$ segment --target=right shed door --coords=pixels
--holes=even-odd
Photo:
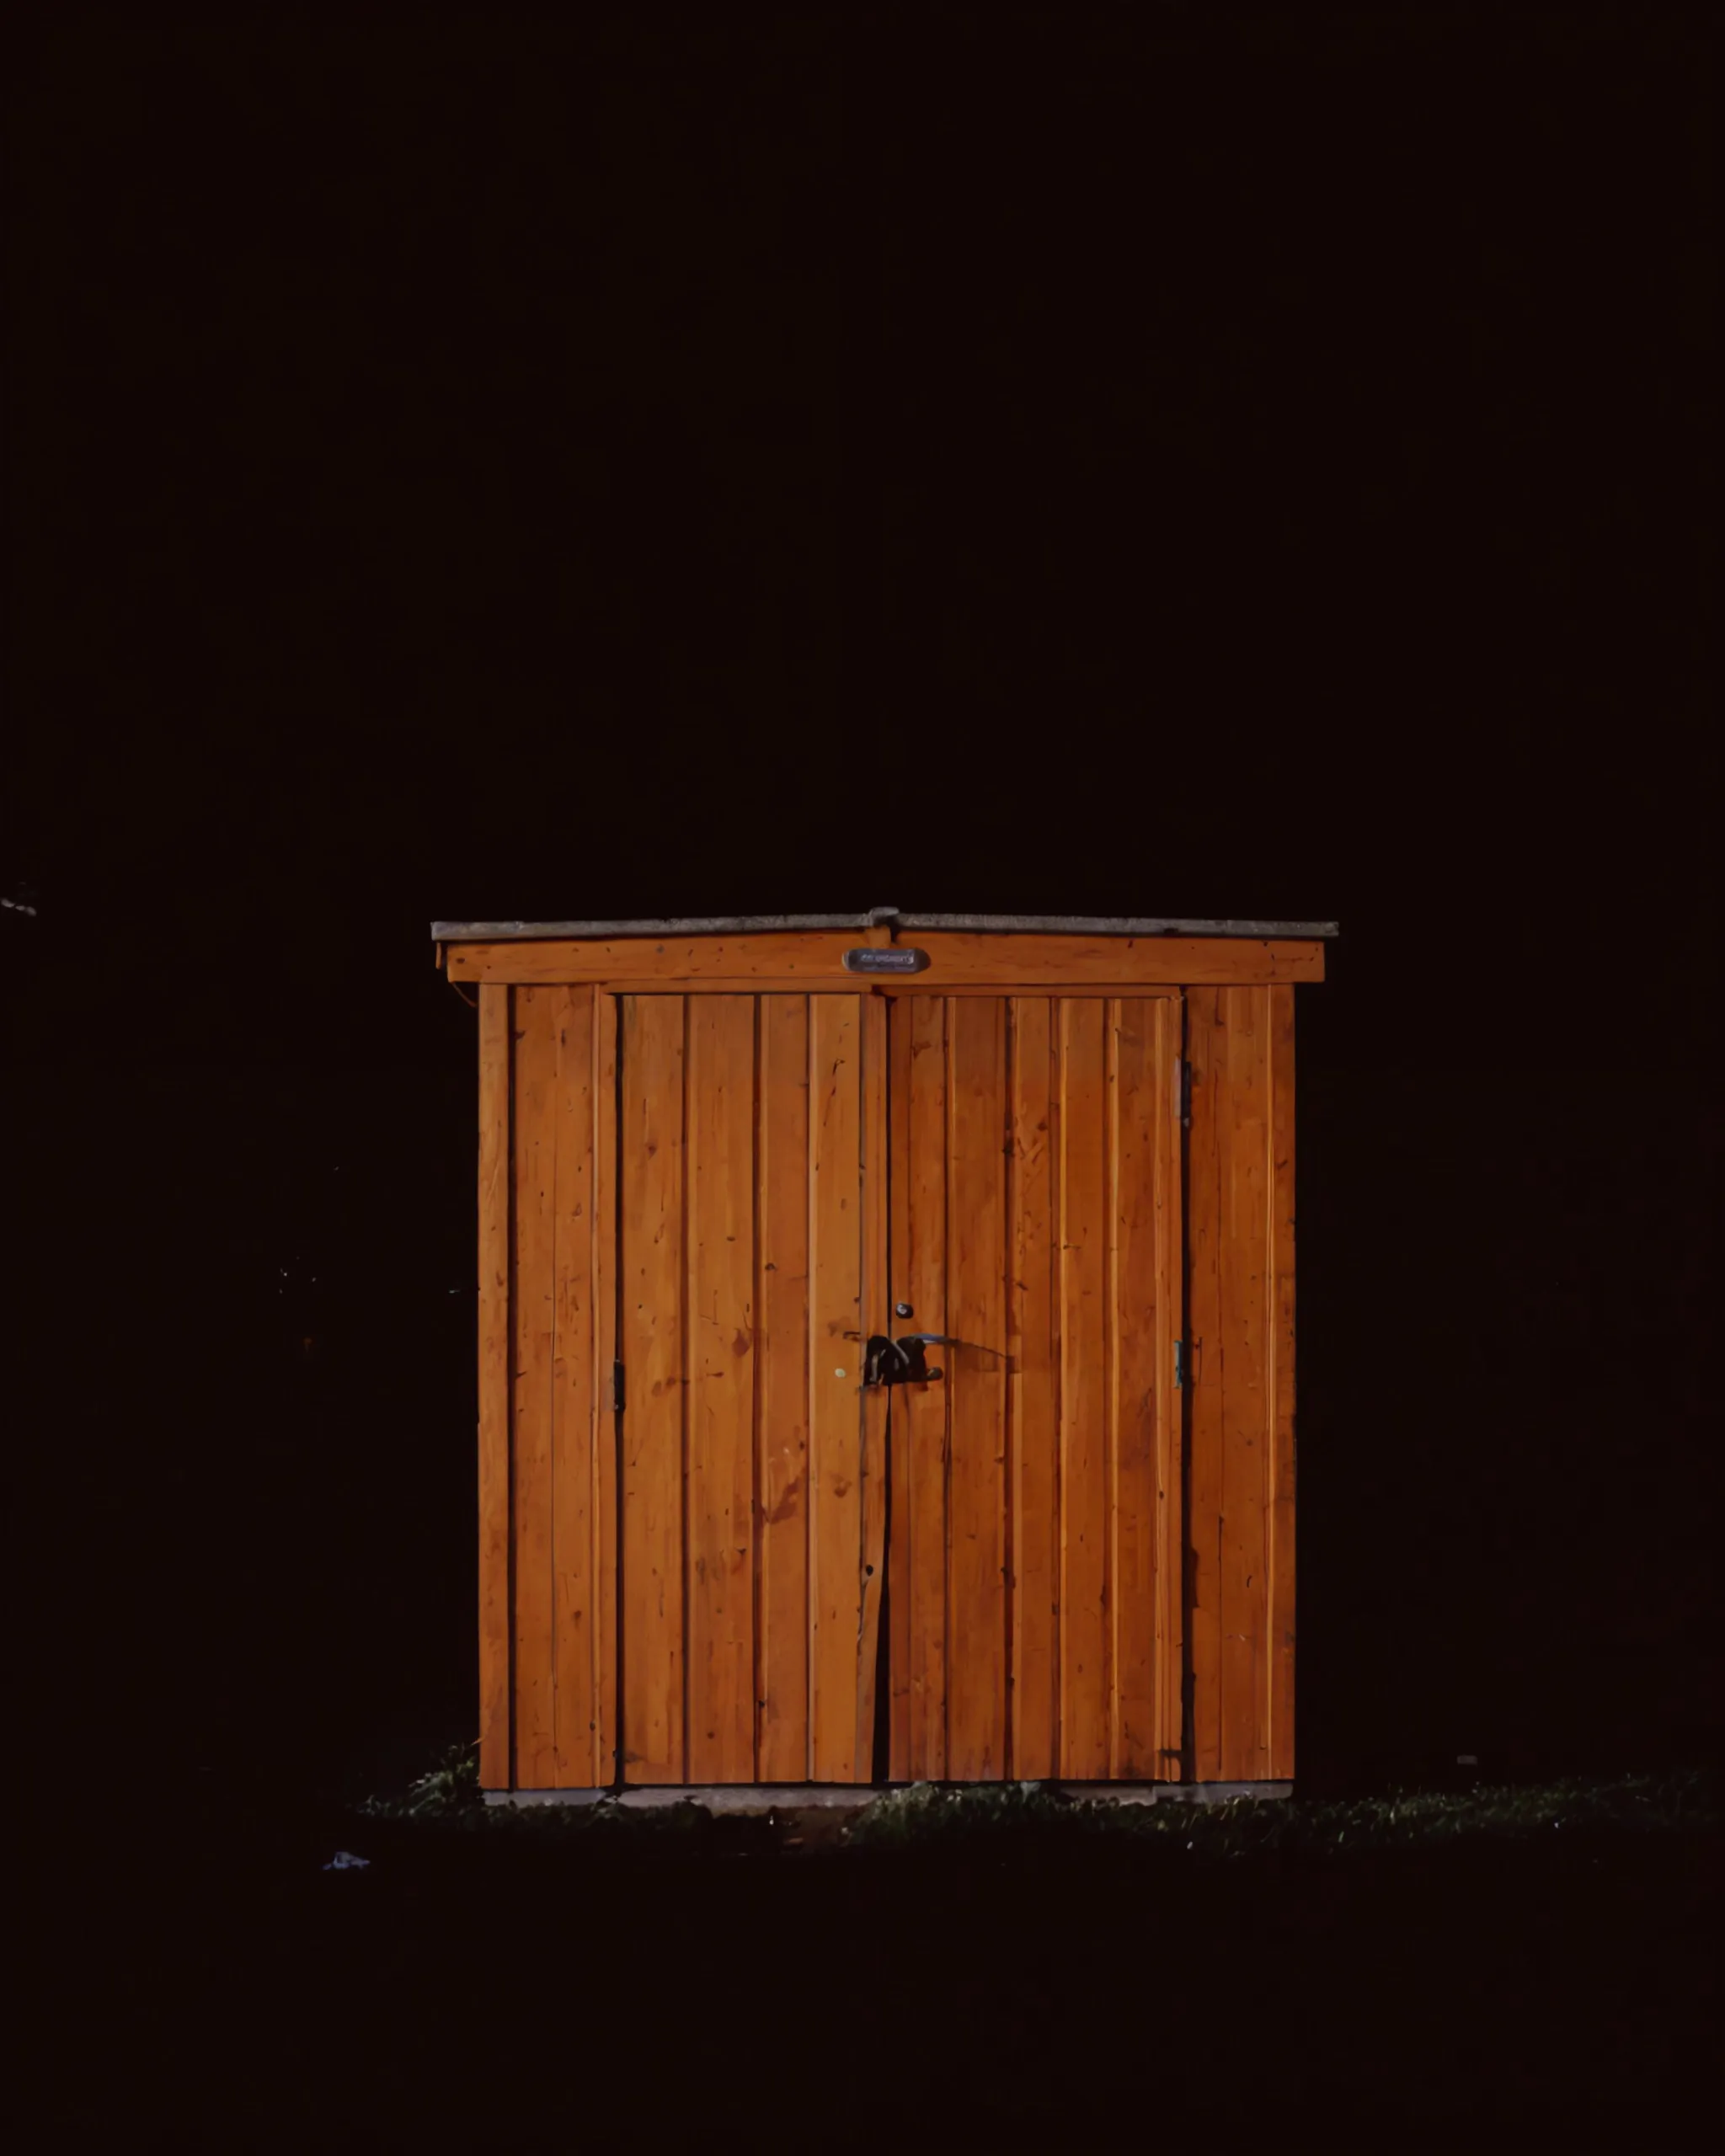
[[[1176,1780],[1182,1772],[1181,1441],[1174,1348],[1182,1333],[1181,995],[1170,990],[1127,995],[911,995],[892,999],[889,1028],[889,1294],[913,1311],[891,1328],[943,1335],[952,1343],[928,1350],[943,1380],[890,1389],[886,1637],[892,1780]]]

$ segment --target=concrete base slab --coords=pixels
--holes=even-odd
[[[802,1812],[816,1810],[846,1813],[860,1812],[880,1796],[910,1785],[881,1789],[868,1785],[735,1785],[631,1787],[621,1793],[590,1789],[485,1791],[487,1804],[524,1806],[548,1804],[581,1806],[610,1801],[628,1810],[664,1809],[688,1802],[715,1816],[764,1817],[772,1812]],[[1107,1782],[1047,1785],[1073,1799],[1130,1804],[1169,1802],[1214,1805],[1243,1798],[1277,1800],[1290,1798],[1294,1785],[1288,1781],[1180,1784]]]
[[[543,1804],[590,1805],[605,1800],[628,1810],[660,1810],[688,1803],[717,1816],[766,1817],[770,1812],[818,1810],[853,1813],[865,1808],[884,1792],[868,1785],[737,1785],[633,1786],[618,1794],[605,1790],[550,1790],[484,1792],[486,1803],[521,1806]]]
[[[523,1807],[553,1805],[575,1806],[590,1806],[611,1799],[611,1791],[595,1789],[553,1790],[489,1790],[483,1792],[486,1805]]]
[[[1062,1783],[1056,1785],[1063,1794],[1074,1799],[1130,1804],[1166,1802],[1215,1806],[1241,1799],[1287,1800],[1293,1796],[1292,1782],[1183,1783]]]

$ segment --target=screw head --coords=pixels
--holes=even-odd
[[[900,1301],[895,1304],[895,1315],[900,1319],[908,1319],[914,1315],[913,1308],[908,1302]]]

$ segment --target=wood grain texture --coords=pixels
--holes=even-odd
[[[933,990],[959,981],[996,986],[1044,983],[1054,990],[1094,993],[1098,984],[1171,985],[1249,979],[1300,981],[1322,979],[1324,947],[1322,942],[1165,937],[1145,938],[948,931],[899,937],[928,952],[931,963],[921,979]]]
[[[860,998],[853,995],[810,998],[811,1288],[809,1444],[811,1650],[810,1772],[817,1782],[850,1782],[858,1779],[857,1719],[862,1587],[863,1432],[861,1323],[862,1232],[861,1174]]]
[[[1011,1471],[1010,1696],[1009,1774],[1019,1780],[1051,1779],[1056,1773],[1059,1473],[1051,1129],[1054,1113],[1052,1003],[1048,997],[1014,998],[1009,1006],[1012,1123],[1008,1209],[1009,1223],[1007,1449]]]
[[[1321,940],[1175,937],[1131,937],[935,931],[900,935],[898,942],[927,952],[931,964],[921,975],[868,984],[928,995],[960,985],[1096,991],[1102,987],[1316,981],[1323,979],[1324,945]],[[810,930],[737,936],[456,942],[446,946],[446,968],[450,979],[539,984],[582,981],[617,990],[623,984],[655,984],[663,988],[855,990],[861,977],[845,973],[842,953],[867,942],[863,932]]]
[[[810,1176],[809,1139],[809,1059],[808,998],[796,995],[772,995],[760,999],[760,1091],[757,1120],[759,1203],[757,1374],[759,1510],[756,1562],[758,1762],[763,1783],[799,1783],[809,1776],[808,1453]]]
[[[515,1670],[515,1782],[519,1788],[556,1786],[553,1449],[553,1414],[554,1374],[557,1089],[556,989],[523,988],[515,995],[514,1138],[515,1235],[512,1360],[513,1654]]]
[[[865,1334],[889,1322],[888,1007],[881,999],[859,998],[861,1044],[862,1257],[859,1330]],[[873,1386],[862,1395],[862,1578],[857,1708],[855,1751],[857,1779],[872,1778],[889,1494],[887,1486],[889,1389]],[[871,940],[888,934],[884,928],[869,931]]]
[[[1272,1330],[1270,1374],[1271,1491],[1269,1549],[1268,1774],[1272,1780],[1291,1780],[1295,1774],[1295,996],[1292,986],[1280,985],[1267,990],[1270,1072]]]
[[[655,994],[617,1003],[590,985],[483,983],[480,993],[481,1777],[486,1787],[589,1787],[610,1780],[620,1745],[631,1781],[859,1780],[869,1776],[881,1585],[890,1568],[890,1771],[896,1779],[1291,1779],[1295,1753],[1294,1075],[1291,985],[1199,985],[1188,994],[1190,1313],[1181,1311],[1180,995],[1162,986],[1122,996]],[[939,1385],[862,1393],[862,1339],[880,1326],[957,1335]],[[1183,1491],[1172,1349],[1189,1342],[1190,1491]],[[609,1370],[621,1358],[631,1379],[620,1464]],[[1192,1754],[1183,1766],[1182,1652],[1190,1652]]]
[[[948,1390],[944,1381],[893,1389],[893,1448],[901,1466],[895,1485],[891,1599],[895,1620],[895,1682],[905,1684],[901,1710],[895,1720],[891,1775],[896,1780],[943,1780],[947,1774]],[[910,1304],[914,1317],[892,1324],[940,1335],[948,1333],[947,1001],[925,995],[897,1004],[889,1016],[895,1043],[891,1123],[893,1203],[896,1209],[892,1250],[892,1299]]]
[[[1195,1770],[1199,1780],[1279,1780],[1278,1758],[1291,1758],[1293,1530],[1291,1015],[1266,988],[1227,988],[1189,997],[1188,1054],[1193,1065],[1190,1189],[1194,1336],[1199,1343],[1192,1412],[1193,1670]],[[1272,1738],[1284,1714],[1286,1738]]]
[[[1268,1231],[1269,1194],[1267,999],[1261,990],[1230,989],[1219,996],[1229,1111],[1220,1119],[1220,1142],[1223,1251],[1219,1333],[1221,1353],[1222,1525],[1220,1554],[1223,1619],[1221,1660],[1222,1774],[1227,1780],[1268,1779],[1268,1636],[1269,1259]]]
[[[1167,1675],[1157,1593],[1169,1559],[1164,1502],[1169,1469],[1178,1457],[1172,1378],[1173,1339],[1167,1215],[1178,1201],[1169,1179],[1178,1166],[1172,1148],[1172,1062],[1178,1051],[1172,1006],[1135,998],[1108,1002],[1110,1134],[1109,1369],[1111,1697],[1110,1774],[1117,1779],[1164,1779],[1162,1699]]]
[[[1210,990],[1188,992],[1186,1057],[1190,1068],[1190,1106],[1188,1139],[1187,1225],[1188,1283],[1189,1466],[1187,1609],[1193,1699],[1192,1751],[1194,1778],[1200,1782],[1221,1780],[1221,1561],[1222,1467],[1220,1325],[1223,1218],[1220,1121],[1226,1106],[1226,1072],[1218,1038],[1219,995]]]
[[[916,1433],[895,1485],[892,1553],[895,1649],[905,1680],[892,1741],[895,1778],[1172,1779],[1180,1774],[1179,1422],[1172,1383],[1181,1215],[1178,1099],[1180,998],[1156,995],[1131,998],[919,999],[893,1009],[893,1294],[913,1303],[918,1330],[944,1331],[963,1344],[941,1350],[946,1386],[896,1390],[893,1427]],[[937,1659],[943,1687],[943,1748],[918,1701],[918,1678]],[[945,1580],[932,1561],[934,1521],[944,1529]],[[947,1440],[942,1476],[931,1473],[936,1427]]]
[[[1155,1006],[1160,1101],[1157,1112],[1154,1262],[1157,1345],[1157,1521],[1156,1538],[1156,1747],[1159,1779],[1174,1781],[1188,1778],[1185,1751],[1185,1546],[1183,1399],[1175,1380],[1176,1342],[1185,1340],[1184,1267],[1185,1199],[1183,1159],[1182,1108],[1184,1016],[1183,1002]]]
[[[889,1398],[889,1525],[886,1559],[888,1583],[889,1776],[901,1779],[910,1754],[911,1673],[911,1603],[907,1564],[911,1534],[911,1449],[907,1416],[902,1402]],[[902,1296],[908,1299],[903,1274],[909,1247],[908,1177],[902,1172],[903,1152],[900,1134],[908,1126],[910,1062],[909,1005],[900,1011],[888,1006],[889,1274],[886,1289],[889,1309]]]
[[[595,1471],[595,1380],[594,997],[590,989],[562,987],[545,991],[554,1044],[554,1078],[552,1103],[552,1254],[553,1313],[550,1455],[554,1787],[593,1786],[605,1780],[600,1760],[599,1637],[610,1628],[602,1622],[597,1486]]]
[[[817,992],[833,992],[852,978],[841,974],[830,982],[806,982],[798,975],[775,978],[734,977],[702,980],[695,985],[699,993],[746,994],[812,990]],[[938,984],[938,992],[948,996],[970,997],[1049,994],[1049,984],[1032,979],[1004,983],[947,980]],[[892,1003],[930,991],[927,976],[882,977],[859,986],[867,997]],[[1178,984],[1124,981],[1083,984],[1082,992],[1087,995],[1178,995]],[[677,984],[649,977],[621,977],[593,983],[601,992],[614,995],[672,993]]]
[[[594,1785],[610,1785],[621,1768],[617,1664],[620,1652],[618,1418],[612,1375],[620,1353],[617,1326],[619,1171],[617,1101],[618,1006],[615,998],[595,991],[592,1028],[595,1180],[591,1269],[594,1303],[595,1368],[591,1389],[594,1437],[591,1464],[599,1573],[592,1636],[595,1711]]]
[[[479,990],[478,1239],[479,1700],[479,1768],[483,1788],[507,1790],[512,1780],[510,1557],[510,1308],[511,1153],[510,1135],[511,1078],[510,988],[488,984]]]
[[[658,984],[660,990],[684,986],[714,989],[735,979],[756,990],[777,985],[857,991],[861,977],[844,972],[843,953],[865,942],[863,931],[777,931],[753,935],[596,939],[556,939],[451,944],[446,953],[451,978],[542,983],[571,981],[607,984],[634,979]]]
[[[1105,1000],[1108,1226],[1106,1422],[1108,1480],[1109,1774],[1121,1776],[1125,1758],[1149,1749],[1154,1712],[1154,1328],[1135,1321],[1153,1310],[1154,1129],[1146,1059],[1153,1070],[1154,1049],[1129,1001]]]
[[[683,997],[667,995],[624,999],[622,1011],[621,1210],[622,1358],[625,1364],[622,1575],[624,1667],[622,1726],[625,1779],[631,1782],[662,1785],[686,1780],[683,1561],[686,1454],[684,1065],[686,1011]]]
[[[748,1782],[755,1778],[753,1515],[754,1510],[754,1198],[755,1001],[751,997],[699,995],[688,998],[686,1086],[686,1486],[687,1779],[701,1785]]]
[[[957,1780],[1002,1779],[1006,1758],[1006,1457],[1005,1160],[1008,1118],[1004,999],[953,1001],[947,1006],[947,1330],[954,1342],[940,1351],[948,1397],[948,1593],[947,1774]]]
[[[1108,1552],[1109,1535],[1107,1278],[1110,1193],[1107,1172],[1107,1051],[1104,1004],[1095,998],[1060,998],[1056,1005],[1060,1113],[1060,1223],[1061,1572],[1060,1598],[1061,1775],[1071,1780],[1106,1780],[1109,1774],[1110,1682]]]

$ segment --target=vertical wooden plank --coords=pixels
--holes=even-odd
[[[895,1780],[910,1778],[911,1696],[912,1606],[911,1557],[913,1524],[911,1433],[907,1403],[897,1398],[889,1403],[889,1500],[890,1522],[887,1550],[890,1690],[889,1776]],[[908,1272],[910,1225],[908,1134],[910,1109],[911,1007],[909,1000],[888,999],[888,1019],[889,1309],[901,1300],[912,1303]],[[900,1321],[891,1316],[882,1321],[896,1331]]]
[[[767,995],[760,999],[760,1070],[757,1129],[760,1235],[756,1361],[758,1412],[757,1636],[759,1774],[763,1783],[801,1782],[809,1777],[808,1416],[810,1387],[809,1327],[809,1242],[810,1216],[809,1000],[802,995]]]
[[[865,1336],[877,1326],[891,1327],[888,1272],[888,1162],[887,1159],[888,1001],[884,996],[861,997],[861,1198],[862,1236],[859,1329]],[[855,1759],[857,1780],[872,1780],[887,1507],[886,1469],[889,1390],[877,1386],[862,1395],[862,1437],[861,1625]]]
[[[515,1236],[512,1363],[512,1476],[515,1785],[526,1789],[556,1786],[553,1643],[553,1428],[557,1048],[554,1020],[559,989],[518,988],[514,1028],[515,1085],[514,1118]]]
[[[1268,1775],[1274,1780],[1291,1780],[1295,1771],[1294,1721],[1295,1623],[1295,1167],[1294,988],[1290,983],[1268,988],[1272,1161],[1270,1250],[1273,1279],[1270,1384],[1271,1495],[1269,1550]]]
[[[554,1052],[551,1139],[553,1155],[553,1322],[550,1450],[554,1785],[561,1787],[593,1786],[596,1780],[597,1707],[595,1635],[599,1624],[598,1523],[593,1454],[595,1437],[594,1123],[594,990],[588,985],[564,985],[542,991],[548,1002]]]
[[[623,1675],[622,1729],[625,1777],[629,1782],[660,1785],[686,1780],[683,1577],[685,1438],[684,1096],[685,998],[655,995],[622,998],[621,1177],[622,1358],[626,1367],[622,1498]]]
[[[1222,1379],[1221,1700],[1223,1780],[1268,1779],[1268,1620],[1269,1260],[1268,1058],[1267,989],[1248,986],[1225,988],[1220,996],[1226,1099],[1219,1120],[1224,1237],[1220,1321]]]
[[[1220,1123],[1226,1094],[1220,1026],[1222,991],[1210,986],[1187,990],[1187,1060],[1191,1069],[1188,1139],[1188,1235],[1190,1469],[1188,1607],[1193,1690],[1193,1769],[1199,1782],[1222,1779],[1221,1685],[1221,1407],[1223,1377],[1220,1333],[1222,1196]]]
[[[595,1716],[593,1785],[607,1785],[616,1778],[620,1764],[617,1685],[619,1646],[617,1425],[612,1376],[619,1354],[617,1327],[618,1143],[617,1139],[617,998],[595,990],[592,1030],[595,1187],[590,1270],[595,1306],[592,1478],[598,1579],[591,1638]]]
[[[810,1459],[811,1775],[816,1782],[850,1782],[857,1779],[857,1721],[861,1589],[862,1442],[861,1305],[862,1219],[860,1162],[860,999],[854,995],[814,995],[810,1000],[811,1246]]]
[[[746,995],[698,994],[688,998],[686,1088],[686,1486],[687,1780],[701,1785],[750,1782],[755,1778],[753,1602],[754,1396],[755,999]]]
[[[478,992],[479,1020],[478,1230],[479,1691],[480,1784],[488,1790],[511,1786],[510,1556],[510,1366],[511,990],[503,984],[482,983]]]
[[[1172,995],[1156,1001],[1158,1106],[1155,1214],[1155,1297],[1158,1315],[1156,1378],[1161,1409],[1157,1429],[1157,1516],[1156,1538],[1156,1742],[1159,1780],[1184,1780],[1184,1533],[1182,1401],[1174,1382],[1175,1342],[1185,1339],[1183,1269],[1184,1225],[1181,1112],[1183,1008],[1181,998]]]
[[[1188,1057],[1193,1065],[1189,1193],[1193,1334],[1198,1345],[1191,1407],[1192,1640],[1195,1769],[1199,1779],[1275,1780],[1291,1771],[1293,1537],[1291,991],[1253,985],[1194,991],[1188,995]]]
[[[1156,1719],[1155,1537],[1157,1521],[1158,1313],[1156,1273],[1156,1005],[1145,999],[1109,1001],[1111,1207],[1109,1286],[1111,1506],[1111,1774],[1118,1778],[1153,1779],[1158,1769]]]
[[[948,1000],[948,1331],[957,1342],[940,1351],[949,1396],[948,1775],[955,1780],[997,1780],[1005,1772],[1006,1610],[1005,1581],[1005,1145],[1007,1119],[1004,999],[973,997]]]
[[[1047,997],[1012,998],[1009,1008],[1012,1126],[1009,1209],[1008,1410],[1012,1495],[1011,1530],[1010,1772],[1016,1780],[1045,1780],[1056,1773],[1057,1694],[1055,1651],[1058,1591],[1058,1500],[1053,1190],[1050,1141],[1053,1005]]]
[[[1049,1311],[1054,1469],[1054,1620],[1052,1630],[1054,1728],[1052,1775],[1062,1773],[1064,1753],[1062,1601],[1065,1588],[1065,1511],[1063,1441],[1062,1367],[1065,1326],[1065,1274],[1061,1258],[1065,1150],[1062,1120],[1063,1059],[1060,999],[1051,995],[1049,1001],[1050,1056],[1049,1118]]]
[[[1060,1191],[1061,1769],[1063,1777],[1098,1780],[1108,1776],[1109,1695],[1107,1555],[1108,1508],[1106,1413],[1106,1273],[1110,1193],[1106,1172],[1106,1049],[1103,1002],[1098,998],[1058,1000],[1061,1157]]]
[[[894,1441],[905,1456],[905,1544],[904,1577],[909,1636],[905,1657],[909,1682],[906,1755],[893,1770],[897,1779],[943,1780],[948,1774],[947,1717],[948,1628],[947,1588],[947,1487],[949,1388],[943,1383],[895,1388]],[[893,1129],[895,1183],[902,1189],[905,1216],[900,1257],[895,1257],[895,1294],[911,1305],[908,1329],[947,1335],[947,1016],[950,1000],[935,995],[900,999],[893,1022],[906,1026],[906,1065],[902,1081],[905,1111]]]

